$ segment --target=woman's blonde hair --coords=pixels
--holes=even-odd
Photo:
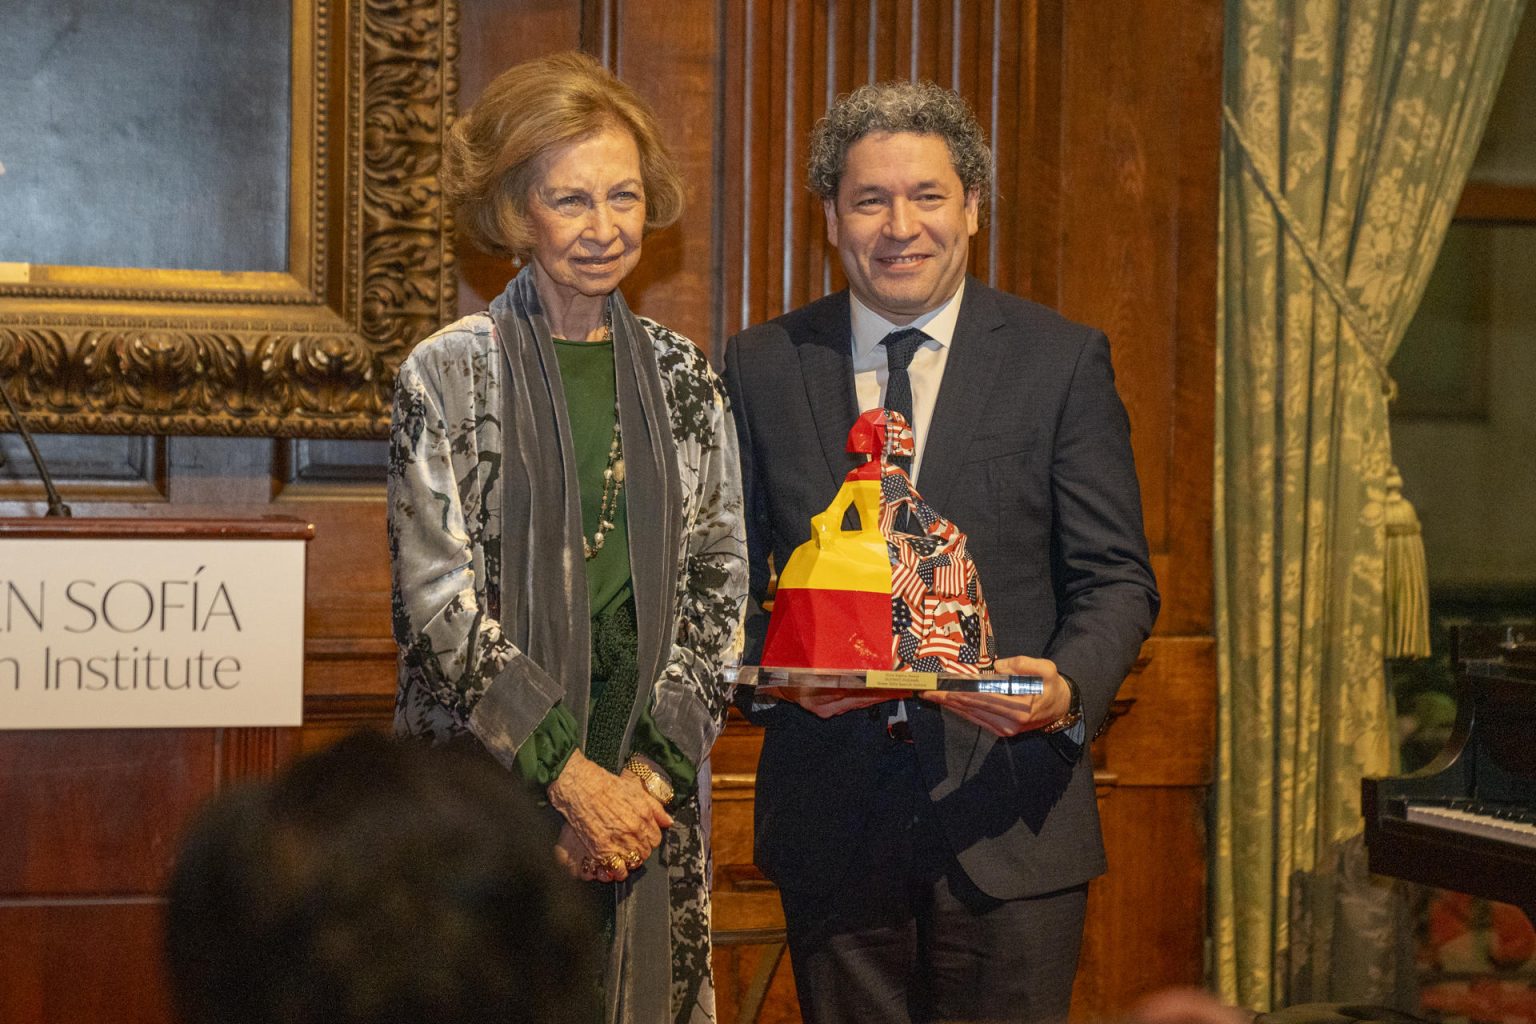
[[[546,56],[514,66],[497,77],[471,109],[454,124],[446,140],[440,177],[442,188],[462,229],[476,246],[497,256],[521,258],[533,251],[533,234],[527,213],[527,199],[538,174],[540,157],[552,148],[583,140],[610,127],[628,131],[633,136],[639,152],[648,233],[676,222],[683,208],[683,182],[674,160],[664,144],[653,110],[636,92],[586,54],[573,51]]]

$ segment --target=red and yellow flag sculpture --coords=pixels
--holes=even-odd
[[[771,667],[976,673],[990,669],[995,656],[993,637],[975,565],[966,553],[964,533],[925,504],[893,457],[913,455],[912,430],[900,414],[878,408],[860,416],[849,433],[848,450],[866,455],[869,461],[849,472],[829,508],[812,519],[811,539],[795,550],[780,575],[762,661]],[[858,526],[846,530],[842,525],[850,507],[857,513]],[[922,530],[914,535],[897,527],[904,515],[906,526]]]

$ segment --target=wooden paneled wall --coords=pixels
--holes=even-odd
[[[997,191],[973,250],[973,273],[1107,331],[1132,424],[1149,536],[1165,604],[1156,632],[1122,694],[1125,713],[1095,748],[1111,873],[1094,883],[1075,1013],[1081,1020],[1110,1016],[1153,987],[1201,981],[1205,890],[1204,806],[1212,762],[1214,707],[1210,533],[1221,0],[901,0],[626,0],[459,0],[461,108],[510,62],[577,46],[599,55],[656,104],[692,191],[682,223],[648,239],[640,268],[625,288],[632,305],[713,349],[731,332],[842,286],[841,269],[825,241],[821,210],[803,184],[807,133],[834,94],[871,79],[924,76],[958,88],[975,107],[998,153]],[[165,1002],[156,980],[158,897],[180,827],[201,798],[243,772],[262,772],[353,727],[388,722],[393,684],[380,443],[207,438],[46,437],[42,444],[78,515],[211,516],[291,515],[315,522],[307,601],[306,726],[301,734],[191,733],[0,734],[0,1020],[164,1021]],[[721,753],[717,833],[725,861],[743,861],[750,844],[749,780],[756,737],[736,723]],[[43,507],[20,444],[0,435],[0,515],[40,514]],[[461,248],[461,309],[477,309],[500,290],[513,268]],[[764,1019],[794,1020],[781,995]]]

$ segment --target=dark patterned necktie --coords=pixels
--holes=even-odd
[[[887,349],[888,377],[884,404],[884,408],[900,413],[913,430],[914,446],[916,442],[916,425],[914,421],[913,400],[909,367],[916,350],[929,338],[921,329],[903,328],[890,333],[879,342]],[[897,701],[894,712],[887,718],[887,730],[893,739],[911,743],[909,719],[905,701]],[[894,524],[896,529],[904,533],[923,534],[922,528],[911,513],[910,507],[901,510]],[[893,456],[892,461],[910,476],[912,471],[912,458],[904,456]]]
[[[892,332],[882,339],[880,344],[886,348],[889,372],[884,403],[884,408],[900,413],[913,430],[915,444],[916,426],[914,421],[912,387],[908,369],[916,350],[929,338],[924,332],[915,328],[905,328]],[[892,460],[910,475],[913,461],[906,457],[896,457]]]

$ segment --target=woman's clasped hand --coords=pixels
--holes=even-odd
[[[547,789],[550,801],[565,819],[556,848],[556,859],[574,876],[587,881],[619,882],[638,869],[661,843],[663,831],[674,823],[670,814],[644,787],[639,779],[627,772],[610,773],[576,751],[558,778]]]

